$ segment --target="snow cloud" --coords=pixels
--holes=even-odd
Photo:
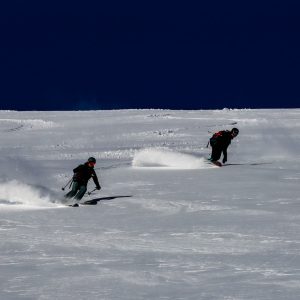
[[[159,167],[164,168],[187,169],[196,169],[211,168],[210,164],[206,161],[204,157],[198,157],[191,155],[181,153],[162,148],[150,148],[141,150],[135,154],[132,163],[132,167]]]
[[[16,180],[12,180],[4,183],[0,183],[0,206],[11,207],[34,208],[39,208],[55,206],[52,202],[49,195],[43,195],[42,191],[41,191],[36,187],[26,184],[20,182]]]

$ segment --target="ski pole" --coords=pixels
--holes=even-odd
[[[66,187],[70,184],[71,185],[73,181],[73,178],[71,178],[64,187],[62,187],[63,192],[64,191]]]
[[[91,191],[86,194],[90,195],[96,190],[98,189],[96,188]]]

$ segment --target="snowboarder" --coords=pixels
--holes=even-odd
[[[212,148],[212,151],[210,161],[220,166],[222,165],[218,160],[220,159],[222,152],[223,154],[223,158],[222,162],[226,164],[227,158],[227,149],[230,144],[232,139],[236,137],[239,133],[239,130],[236,128],[232,128],[232,130],[231,131],[227,130],[221,131],[218,132],[213,134],[209,141]]]
[[[74,174],[73,176],[72,189],[70,192],[65,195],[65,198],[73,198],[73,196],[75,200],[80,201],[86,192],[87,190],[87,185],[90,178],[93,178],[97,191],[101,189],[94,167],[96,163],[96,159],[94,157],[90,157],[86,163],[80,165],[73,170]]]

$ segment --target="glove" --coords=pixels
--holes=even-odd
[[[101,186],[97,186],[96,188],[97,190],[101,190]]]
[[[226,157],[225,159],[224,157],[222,161],[223,163],[224,165],[227,161]]]

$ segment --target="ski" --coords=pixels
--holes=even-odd
[[[222,167],[223,166],[221,162],[217,161],[212,161],[209,159],[207,159],[208,163],[218,167]]]
[[[78,207],[84,205],[96,205],[99,203],[97,202],[111,200],[118,198],[125,198],[132,197],[132,195],[118,195],[116,196],[109,196],[97,198],[92,199],[81,202],[71,203],[62,203],[64,204],[68,207]]]
[[[210,162],[216,166],[221,167],[223,166],[221,162],[217,161],[212,161]]]
[[[79,207],[79,204],[77,203],[72,204],[66,205],[69,207]]]

